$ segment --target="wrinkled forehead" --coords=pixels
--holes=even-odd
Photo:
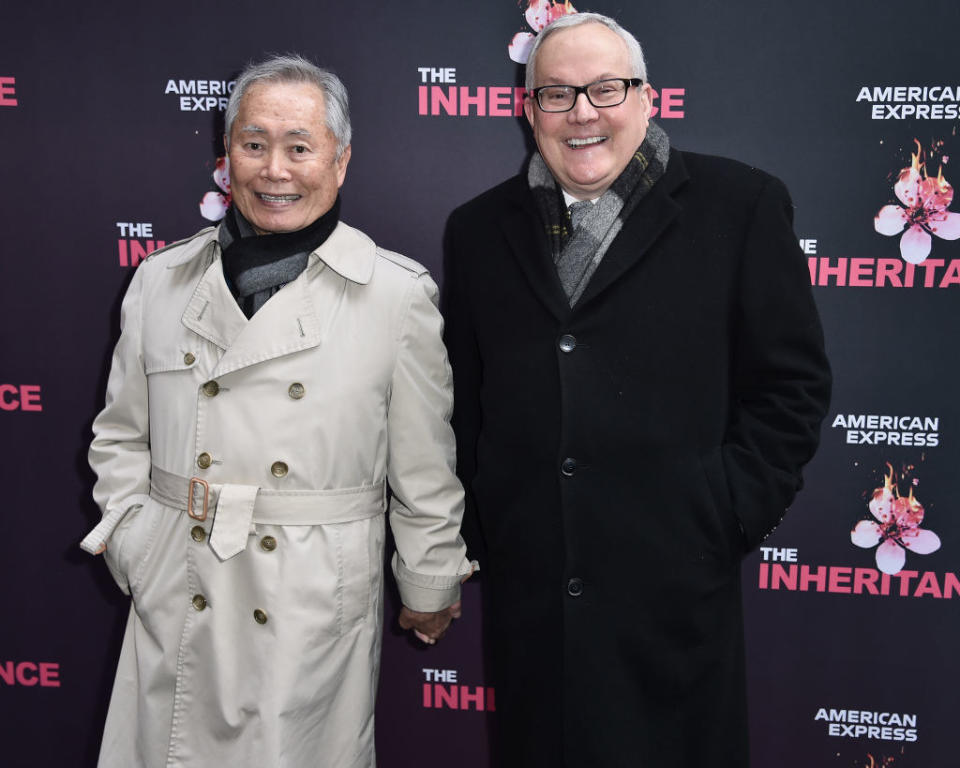
[[[319,111],[321,115],[325,113],[325,99],[323,91],[315,84],[306,82],[262,80],[253,83],[247,88],[240,100],[238,110],[240,114],[256,111],[267,111],[278,117],[284,118]]]

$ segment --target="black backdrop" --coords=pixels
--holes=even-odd
[[[529,145],[524,124],[510,113],[510,92],[522,75],[506,48],[516,32],[532,31],[524,18],[527,1],[375,3],[316,2],[200,4],[171,0],[161,4],[15,2],[0,10],[0,251],[4,272],[0,287],[0,463],[5,490],[0,632],[0,764],[6,766],[93,766],[127,605],[100,563],[78,551],[77,542],[97,518],[85,456],[91,421],[102,402],[109,352],[118,332],[118,304],[137,255],[206,226],[198,203],[217,188],[212,175],[221,149],[218,93],[244,62],[270,52],[299,51],[339,73],[351,91],[354,139],[341,216],[382,244],[426,263],[441,282],[441,232],[451,208],[520,169]],[[664,113],[661,123],[677,147],[737,157],[782,177],[794,194],[797,236],[805,241],[836,375],[834,402],[804,491],[778,531],[745,564],[753,764],[758,767],[931,768],[956,764],[956,705],[960,530],[954,493],[958,460],[957,354],[960,242],[934,237],[928,258],[912,268],[900,257],[899,236],[875,232],[873,216],[896,199],[893,185],[916,153],[919,174],[944,193],[959,159],[960,68],[952,39],[960,18],[956,1],[744,2],[627,3],[598,1],[585,8],[616,16],[642,40]],[[388,627],[378,715],[379,761],[385,768],[424,765],[488,766],[489,693],[479,633],[479,588],[474,582],[465,588],[465,617],[441,645],[426,651]],[[904,498],[912,491],[942,546],[931,555],[908,553],[903,571],[883,577],[871,549],[853,545],[849,531],[870,514],[867,504],[887,473]],[[431,108],[434,87],[458,97],[457,115]],[[399,608],[388,600],[388,626]]]

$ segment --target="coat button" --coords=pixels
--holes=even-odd
[[[202,388],[203,394],[209,397],[215,397],[219,393],[220,389],[219,385],[214,379],[203,384]]]
[[[201,594],[196,594],[192,599],[192,604],[196,611],[202,611],[206,608],[207,604],[206,598]]]
[[[271,466],[271,473],[276,477],[280,478],[286,476],[288,472],[288,466],[285,462],[281,461],[275,461]]]
[[[305,389],[303,385],[299,382],[295,382],[289,386],[288,390],[288,394],[290,398],[297,400],[303,398],[305,393]]]
[[[206,537],[206,532],[203,526],[197,525],[191,528],[191,537],[194,541],[199,542],[203,542]]]
[[[202,469],[206,469],[210,467],[212,463],[212,458],[210,454],[206,452],[204,452],[199,455],[197,459],[197,463],[198,467]]]
[[[583,582],[579,577],[574,577],[569,579],[567,586],[567,591],[570,596],[575,597],[579,597],[583,592]]]
[[[263,624],[267,623],[268,619],[267,615],[264,611],[260,609],[256,609],[253,613],[254,620],[259,624]]]
[[[183,360],[185,365],[191,366],[195,363],[196,359],[193,354],[188,352],[184,356]]]
[[[571,458],[565,458],[561,465],[561,473],[567,477],[571,477],[575,474],[577,467],[577,463],[575,459]]]
[[[275,550],[277,546],[277,542],[275,537],[267,535],[263,537],[260,542],[260,546],[263,551],[271,552]]]
[[[574,336],[569,334],[565,334],[559,338],[559,349],[565,353],[570,353],[575,349],[577,342]]]

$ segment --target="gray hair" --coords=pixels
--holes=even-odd
[[[569,14],[559,17],[549,24],[538,34],[530,51],[526,67],[525,86],[528,91],[532,90],[535,86],[535,66],[537,54],[544,41],[552,34],[560,30],[588,23],[598,23],[608,28],[619,36],[623,40],[627,47],[630,59],[633,77],[638,77],[647,83],[647,71],[643,51],[636,38],[613,19],[601,14],[586,12]]]
[[[304,83],[314,85],[323,93],[326,125],[336,138],[339,158],[350,143],[352,134],[347,91],[340,79],[330,71],[321,68],[298,54],[275,55],[262,62],[248,64],[237,78],[225,111],[225,133],[228,145],[233,124],[239,112],[242,99],[251,86],[259,82],[282,83]]]

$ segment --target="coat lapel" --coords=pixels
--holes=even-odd
[[[611,286],[628,270],[641,260],[682,209],[673,197],[673,192],[689,178],[681,155],[675,149],[671,151],[666,173],[639,204],[611,244],[575,307],[579,310]]]
[[[214,257],[219,247],[214,240],[208,246],[206,267],[181,318],[182,325],[226,351],[240,334],[247,323],[246,319],[229,290],[223,276],[221,259]],[[178,267],[185,262],[181,261],[171,266]]]
[[[281,289],[248,320],[243,314],[226,284],[222,269],[222,260],[214,257],[215,251],[211,251],[211,258],[182,316],[183,325],[225,350],[212,374],[220,376],[251,365],[318,346],[340,303],[347,281],[365,285],[371,279],[375,260],[375,244],[342,222],[324,243],[313,253],[304,272]],[[319,299],[324,309],[323,317],[316,311],[315,298]]]
[[[315,310],[312,298],[308,289],[308,269],[296,279],[286,285],[265,303],[245,325],[221,358],[213,372],[213,376],[222,376],[235,370],[268,360],[318,346],[321,340],[321,324]],[[236,302],[228,292],[229,298],[239,313]],[[316,264],[313,269],[321,269],[322,265]]]
[[[510,199],[510,211],[503,217],[501,225],[513,255],[528,281],[533,292],[549,311],[559,320],[564,321],[570,314],[570,306],[558,277],[555,265],[549,255],[549,249],[539,215],[528,190],[524,187]]]

